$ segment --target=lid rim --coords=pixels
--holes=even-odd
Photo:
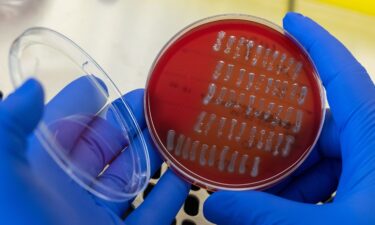
[[[140,147],[142,150],[136,150],[136,153],[132,153],[133,161],[138,164],[137,170],[142,170],[142,172],[136,171],[135,166],[131,172],[133,178],[135,175],[139,178],[136,185],[137,189],[133,192],[129,193],[122,192],[108,187],[102,184],[100,190],[106,189],[111,192],[109,195],[101,193],[88,185],[80,177],[91,180],[84,170],[74,169],[74,166],[70,164],[68,159],[57,150],[48,137],[50,133],[45,123],[41,121],[36,131],[37,138],[48,153],[61,168],[75,181],[86,190],[95,195],[106,200],[115,201],[125,201],[134,197],[145,189],[151,176],[150,168],[151,168],[148,148],[144,136],[134,115],[130,107],[123,98],[122,94],[108,75],[91,56],[69,38],[58,32],[48,28],[42,27],[33,27],[26,30],[12,42],[9,52],[9,69],[12,85],[16,88],[24,82],[27,77],[24,77],[20,65],[20,56],[23,50],[32,45],[38,44],[50,47],[67,57],[77,66],[86,72],[84,65],[78,63],[83,59],[90,63],[95,68],[105,77],[107,86],[110,86],[111,90],[115,93],[126,112],[126,116],[129,117],[126,121],[130,121],[130,125],[134,131],[134,137],[129,137],[129,146],[134,144],[133,140],[136,135],[139,140],[136,147]],[[138,157],[141,153],[145,164],[141,166],[140,161],[134,161],[134,157]],[[127,124],[123,118],[120,122]],[[126,128],[123,126],[122,130]],[[140,169],[142,167],[146,170]]]

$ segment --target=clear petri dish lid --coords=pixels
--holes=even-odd
[[[140,128],[130,108],[123,99],[121,94],[111,79],[106,73],[91,57],[72,41],[58,32],[45,28],[29,28],[15,40],[11,46],[9,58],[10,74],[15,88],[31,77],[37,79],[43,86],[45,93],[45,104],[44,115],[35,132],[37,145],[46,150],[62,169],[80,185],[93,194],[107,200],[116,201],[124,201],[134,197],[146,187],[150,177],[150,163],[146,144]]]

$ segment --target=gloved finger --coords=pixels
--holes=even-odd
[[[268,189],[263,190],[264,192],[272,194],[277,194],[292,182],[297,177],[301,174],[315,165],[321,160],[321,156],[318,151],[315,147],[310,154],[300,167],[299,167],[292,173],[288,176],[272,186],[267,188]]]
[[[136,149],[142,145],[141,141],[146,141],[146,144],[150,149],[152,141],[147,131],[148,138],[144,140],[139,137],[133,135],[137,135],[136,127],[131,124],[133,121],[127,119],[127,125],[129,130],[127,134],[132,141],[137,142],[129,144],[129,140],[125,140],[120,130],[118,130],[116,135],[116,127],[119,128],[120,126],[115,119],[117,115],[109,113],[108,112],[107,117],[108,122],[113,121],[113,128],[103,123],[97,123],[90,122],[90,124],[96,132],[92,134],[87,133],[87,128],[83,134],[82,134],[84,138],[76,145],[79,151],[75,151],[77,154],[72,154],[72,158],[84,165],[89,169],[93,170],[95,176],[99,174],[110,161],[111,163],[106,172],[100,176],[101,178],[99,184],[112,184],[111,187],[115,189],[122,189],[128,187],[126,184],[128,183],[134,169],[138,165],[132,165],[135,155],[135,151],[142,151],[144,149]],[[142,127],[146,127],[143,110],[143,89],[137,89],[126,94],[120,99],[115,100],[113,104],[117,108],[119,112],[124,113],[124,118],[129,119],[127,113],[127,109],[121,108],[123,106],[122,99],[128,104],[136,119],[140,122]],[[152,150],[148,152],[152,157],[150,159],[154,167],[160,166],[160,158],[155,155]],[[140,152],[138,153],[139,157],[146,157]],[[91,157],[87,157],[87,152],[94,158],[90,161]],[[138,159],[144,162],[149,159],[144,158]],[[98,166],[99,170],[95,170],[94,166]],[[96,133],[100,135],[95,135]],[[124,151],[120,153],[123,149]]]
[[[168,170],[161,178],[153,189],[141,205],[127,217],[124,224],[146,224],[150,225],[157,224],[163,225],[166,224],[170,224],[176,215],[183,204],[187,196],[190,189],[190,185],[175,175],[172,171]]]
[[[38,123],[43,113],[43,100],[44,96],[42,87],[35,79],[31,79],[27,81],[13,93],[7,97],[4,101],[0,103],[0,140],[2,148],[11,150],[15,152],[8,152],[6,153],[17,154],[15,150],[25,150],[26,146],[26,137],[31,133]]]
[[[44,121],[47,123],[65,117],[78,114],[90,114],[97,113],[107,102],[107,93],[103,93],[102,89],[106,90],[106,86],[100,79],[93,76],[87,76],[83,76],[72,82],[60,91],[54,98],[50,100],[46,106],[46,111],[44,117]],[[145,128],[146,124],[143,111],[143,89],[137,89],[126,94],[122,99],[126,102],[133,114],[141,129]],[[116,104],[117,100],[121,103],[118,99],[113,102],[118,108],[120,104]],[[108,114],[111,114],[110,108]],[[98,90],[98,86],[100,86],[100,90]]]
[[[133,161],[131,151],[136,151],[139,149],[127,149],[123,152],[113,161],[108,169],[104,171],[104,173],[98,177],[99,182],[104,184],[113,186],[115,190],[123,188],[121,184],[125,184],[129,181],[125,178],[130,176],[133,169],[133,164],[132,166]],[[151,172],[149,173],[153,174],[159,169],[163,161],[161,159],[159,155],[156,151],[155,147],[152,141],[149,131],[146,128],[143,132],[150,160]],[[133,141],[137,143],[133,146],[138,146],[138,144],[141,140],[137,138]],[[147,160],[142,158],[138,160]],[[119,180],[122,179],[122,181]]]
[[[225,225],[230,224],[237,225],[244,224],[248,225],[252,224],[257,225],[280,224],[288,224],[292,225],[305,224],[326,224],[321,222],[323,222],[332,217],[334,210],[332,206],[327,206],[318,208],[316,205],[310,205],[296,202],[285,199],[269,194],[263,192],[251,191],[234,192],[228,191],[220,191],[211,195],[204,204],[203,211],[206,219],[213,223],[220,225]]]
[[[135,90],[128,92],[123,98],[123,99],[127,104],[129,106],[131,111],[135,117],[136,120],[141,130],[145,129],[147,125],[146,124],[143,101],[144,95],[144,89],[135,89]]]
[[[45,111],[43,118],[44,122],[48,124],[61,118],[79,114],[82,115],[91,115],[96,113],[106,104],[107,100],[106,86],[100,79],[90,75],[85,75],[73,81],[65,87],[55,96],[46,104]]]
[[[327,91],[328,100],[335,120],[339,130],[345,126],[355,110],[374,99],[375,95],[375,90],[374,85],[366,71],[343,45],[323,28],[310,19],[299,14],[293,13],[288,13],[283,20],[284,28],[290,33],[306,48],[313,60],[318,70],[324,85]]]
[[[144,89],[136,89],[129,92],[124,96],[113,101],[111,107],[109,107],[106,116],[107,121],[111,123],[112,125],[122,130],[125,126],[127,130],[127,134],[130,138],[135,136],[139,134],[146,126],[146,125],[143,103]],[[119,116],[121,116],[123,121],[126,124],[120,124],[118,120]],[[133,116],[127,112],[132,112]]]
[[[327,200],[337,188],[341,173],[341,161],[336,159],[325,159],[320,162],[314,166],[309,169],[299,176],[294,178],[285,188],[276,195],[288,199],[300,202],[311,203],[316,203]]]
[[[111,124],[96,116],[91,116],[102,108],[107,102],[106,95],[97,89],[98,83],[105,88],[101,80],[92,76],[83,76],[68,85],[47,104],[46,109],[47,112],[44,121],[51,124],[54,121],[58,121],[56,127],[60,126],[57,132],[60,134],[55,136],[60,138],[59,144],[73,153],[69,156],[76,166],[87,168],[83,171],[92,171],[88,174],[97,175],[104,167],[111,160],[123,149],[126,142],[120,130],[116,130],[117,124]],[[144,120],[142,102],[143,92],[139,90],[126,94],[123,98],[128,104],[135,114],[135,118],[144,126],[146,126]],[[38,153],[30,154],[31,158],[37,157]],[[110,108],[107,116],[110,117]],[[41,148],[32,148],[36,151]],[[125,117],[128,111],[124,112]],[[110,121],[111,117],[106,119]],[[72,152],[73,146],[75,150]],[[117,105],[115,100],[114,105]]]
[[[66,137],[78,136],[84,132],[83,129],[79,129],[79,127],[86,127],[81,124],[90,124],[91,128],[97,128],[95,132],[89,132],[85,131],[86,143],[89,145],[85,149],[95,151],[91,158],[85,157],[74,157],[77,159],[75,164],[80,164],[87,165],[89,169],[94,168],[93,174],[100,172],[101,170],[111,157],[103,157],[109,148],[112,152],[114,150],[118,153],[122,148],[118,148],[124,144],[124,143],[122,138],[118,138],[118,131],[115,129],[118,128],[118,124],[113,124],[111,120],[111,113],[107,112],[107,123],[97,118],[94,120],[92,116],[87,116],[86,120],[81,118],[76,129],[67,129]],[[52,120],[59,120],[59,115],[68,118],[77,117],[77,113],[81,117],[85,117],[79,113],[83,111],[78,108],[80,107],[84,109],[84,113],[90,114],[98,108],[100,101],[95,102],[91,105],[92,102],[87,99],[91,99],[92,91],[96,91],[96,89],[88,90],[92,86],[89,80],[84,78],[82,78],[73,82],[62,90],[53,100],[49,102],[48,107],[53,108],[59,108],[66,113],[60,114],[55,114],[48,118]],[[142,126],[146,126],[143,114],[143,90],[137,90],[124,95],[123,100],[127,103],[129,108],[133,111],[135,117]],[[35,164],[42,172],[49,169],[42,166],[44,160],[37,160],[39,159],[45,159],[46,151],[37,151],[40,153],[35,155]],[[76,100],[75,104],[67,101],[66,96],[74,96],[76,95],[80,96],[78,98],[85,100],[80,102],[80,101],[73,98],[73,101]],[[61,141],[66,145],[72,143],[77,144],[73,137],[66,141]],[[106,140],[104,145],[100,144],[102,142],[95,136],[100,136]],[[89,87],[85,89],[81,87],[86,85]],[[80,93],[80,90],[87,90],[82,93]],[[99,149],[108,149],[103,152]],[[34,149],[42,149],[40,146]],[[97,135],[97,131],[102,135]],[[113,103],[116,105],[117,100]],[[86,145],[81,144],[83,147]],[[115,154],[109,154],[112,156]],[[104,161],[103,158],[107,158]],[[83,154],[84,156],[88,154]]]
[[[337,126],[333,117],[330,109],[326,109],[325,119],[321,133],[318,140],[317,145],[316,143],[317,150],[322,157],[332,158],[336,158],[337,159],[341,158],[341,150],[340,135],[340,131]]]
[[[107,163],[113,160],[128,143],[124,134],[118,127],[118,124],[113,124],[95,115],[107,102],[106,94],[96,88],[100,80],[91,76],[84,76],[72,82],[66,87],[54,98],[49,103],[46,108],[46,113],[44,122],[49,123],[49,130],[52,132],[56,142],[62,147],[60,153],[66,155],[72,165],[94,178],[97,176]],[[138,119],[142,120],[143,115],[138,115]],[[129,102],[132,103],[139,104],[134,101]],[[125,117],[127,111],[123,111]],[[112,108],[117,106],[110,106]],[[133,93],[132,99],[134,99]]]
[[[126,146],[128,146],[128,141],[123,132],[116,127],[113,126],[105,120],[98,116],[78,115],[63,118],[52,124],[50,124],[49,129],[52,133],[56,142],[62,148],[61,153],[65,155],[71,166],[85,173],[85,175],[95,179],[108,163],[115,159]]]
[[[106,94],[98,91],[97,86],[98,84],[102,89],[106,90],[105,86],[101,80],[93,76],[82,76],[69,84],[65,87],[55,96],[48,102],[44,108],[43,121],[47,125],[57,121],[62,118],[63,118],[75,115],[92,115],[102,108],[106,102]],[[28,154],[31,163],[38,167],[43,165],[44,154],[46,154],[46,152],[41,145],[34,134],[30,140],[30,146]]]
[[[318,140],[314,148],[306,160],[291,176],[298,176],[303,173],[308,169],[320,162],[324,158],[332,158],[340,160],[341,158],[341,149],[340,144],[339,131],[332,116],[330,109],[327,109],[324,123]]]
[[[102,188],[99,186],[104,185],[109,187],[115,191],[122,191],[129,186],[133,170],[132,166],[132,156],[130,151],[135,151],[138,149],[129,149],[129,151],[126,150],[119,155],[111,164],[109,168],[100,176],[98,178],[98,182],[93,185],[94,188]],[[151,172],[151,176],[161,167],[162,161],[159,155],[156,151],[155,147],[153,143],[148,130],[144,128],[143,133],[147,146],[150,160]],[[124,202],[118,203],[111,202],[98,200],[104,204],[114,212],[120,216],[127,210],[132,200]],[[134,142],[139,142],[139,138],[135,138]],[[139,160],[145,160],[144,158]]]
[[[124,169],[128,164],[127,163],[132,161],[128,159],[131,157],[129,150],[124,152],[112,162],[110,167],[97,179],[100,184],[107,185],[115,189],[119,189],[125,187],[125,182],[126,182],[123,178],[130,175],[129,174],[132,170],[129,171]],[[143,98],[144,90],[142,89],[137,89],[126,94],[123,98],[130,108],[135,116],[140,126],[144,128],[146,124],[144,116]],[[143,129],[143,133],[147,147],[150,161],[151,171],[152,176],[161,165],[162,161],[156,151],[153,142],[147,129]],[[102,199],[97,199],[97,202],[104,205],[114,212],[119,216],[123,214],[127,209],[129,205],[132,200],[120,203],[107,201]],[[138,137],[134,137],[134,142],[138,142],[140,141]]]
[[[332,117],[332,115],[329,109],[326,110],[326,115],[322,130],[320,136],[316,145],[307,158],[300,167],[284,180],[272,187],[265,190],[267,193],[271,193],[275,194],[278,193],[287,186],[297,177],[298,177],[317,164],[322,160],[326,158],[331,158],[341,160],[341,150],[340,145],[339,132]]]

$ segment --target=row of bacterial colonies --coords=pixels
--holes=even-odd
[[[230,157],[229,161],[225,159],[230,155],[230,149],[227,145],[220,149],[215,145],[210,146],[206,144],[202,144],[197,140],[193,140],[189,137],[185,137],[185,135],[181,134],[177,135],[174,130],[169,130],[167,134],[167,150],[177,156],[182,156],[183,159],[198,162],[200,166],[216,167],[221,172],[225,171],[233,174],[236,170],[240,174],[245,174],[247,166],[251,168],[249,172],[252,177],[257,177],[259,172],[260,157],[255,156],[252,162],[248,162],[249,158],[248,154],[244,154],[240,157],[238,151],[233,151]],[[218,153],[218,160],[216,160],[217,156]]]
[[[257,132],[257,127],[249,125],[250,132],[249,138],[245,138],[246,142],[246,146],[245,147],[249,149],[253,147],[259,150],[272,151],[272,145],[275,134],[275,131],[269,131],[268,135],[266,134],[266,130],[263,129]],[[237,119],[232,119],[228,122],[229,126],[229,130],[225,137],[230,141],[234,140],[242,143],[244,134],[247,128],[247,123],[243,122],[239,124]],[[207,113],[203,111],[198,117],[197,121],[194,127],[194,131],[198,134],[202,134],[207,135],[211,131],[216,119],[216,114],[210,114],[207,121],[205,123],[205,118]],[[228,119],[225,117],[221,117],[216,124],[217,130],[213,130],[215,131],[218,138],[222,138],[224,134],[224,128],[226,124]],[[294,143],[294,137],[290,135],[286,135],[286,143],[283,152],[282,156],[288,156],[290,148],[290,144]],[[280,146],[282,144],[284,137],[284,133],[279,133],[276,144],[274,147],[273,153],[275,156],[278,155]],[[297,120],[296,124],[292,129],[295,133],[299,132],[301,126],[302,114],[297,111],[296,120]],[[256,136],[259,136],[258,140],[256,140]]]
[[[243,113],[245,118],[249,118],[253,116],[257,118],[266,122],[270,122],[274,126],[278,125],[287,128],[292,124],[291,121],[293,113],[296,115],[294,123],[293,131],[296,133],[300,131],[302,122],[303,113],[300,109],[296,109],[292,107],[285,107],[282,105],[277,105],[273,102],[271,102],[266,105],[265,98],[261,98],[257,99],[256,95],[250,95],[247,101],[245,94],[241,93],[237,96],[235,90],[230,90],[228,97],[225,102],[224,98],[227,91],[226,87],[222,87],[221,92],[213,102],[213,104],[222,105],[226,108],[230,109],[234,112],[238,114]],[[211,91],[217,87],[214,84],[209,86],[209,90],[207,95],[203,100],[203,104],[205,105],[209,104],[214,97],[215,91]],[[206,112],[203,111],[198,118],[198,122],[204,119]],[[214,122],[217,117],[211,117],[210,121]]]
[[[267,78],[264,74],[258,75],[252,72],[246,73],[246,69],[240,68],[236,81],[236,85],[239,89],[243,83],[247,91],[261,91],[260,89],[264,82],[267,82],[266,87],[263,93],[270,94],[273,96],[277,96],[282,99],[286,97],[289,89],[289,99],[293,101],[297,94],[299,88],[297,103],[301,105],[305,102],[305,99],[307,95],[307,87],[303,85],[300,89],[298,85],[299,84],[295,83],[289,85],[288,81],[283,81],[279,79]],[[223,72],[224,65],[225,65],[224,61],[218,61],[218,62],[213,73],[212,78],[214,81],[218,80]],[[223,81],[228,82],[233,76],[234,64],[227,64],[227,67],[225,71],[225,75],[223,77]],[[216,84],[211,83],[208,90],[208,94],[213,96],[216,89]],[[226,89],[225,86],[222,90],[222,94],[226,94]]]
[[[291,71],[290,75],[292,80],[296,80],[301,71],[303,66],[301,62],[295,62],[296,60],[291,56],[288,60],[285,52],[281,54],[278,50],[274,50],[266,47],[260,44],[257,45],[253,40],[243,37],[237,38],[236,36],[230,35],[227,39],[226,44],[224,44],[224,40],[226,35],[227,34],[223,31],[218,32],[216,41],[212,47],[215,52],[223,51],[227,55],[233,54],[233,59],[238,59],[242,58],[249,62],[252,67],[259,65],[268,71],[274,71],[274,68],[277,75],[278,74],[283,73],[287,74]],[[294,67],[292,72],[293,65]]]

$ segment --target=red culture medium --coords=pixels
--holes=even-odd
[[[310,59],[300,45],[280,28],[261,19],[245,16],[219,16],[201,21],[190,26],[174,37],[160,53],[151,70],[146,88],[145,101],[146,118],[153,138],[160,153],[170,167],[188,181],[202,187],[213,190],[222,189],[236,190],[257,189],[268,187],[290,174],[301,164],[311,150],[319,135],[324,117],[324,93],[315,68]]]

